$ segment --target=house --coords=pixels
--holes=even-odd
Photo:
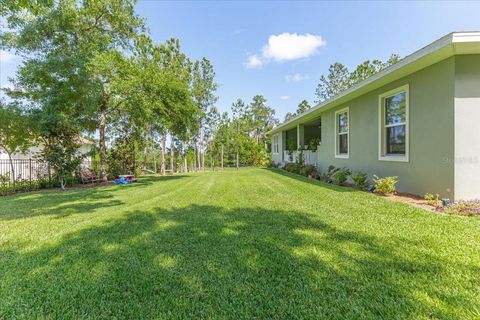
[[[396,64],[376,74],[334,97],[317,105],[306,112],[276,127],[268,133],[272,140],[272,161],[281,164],[295,160],[302,148],[305,162],[316,165],[323,172],[330,165],[382,176],[398,176],[398,191],[413,194],[437,193],[451,199],[465,199],[480,198],[480,32],[456,32],[447,35],[408,56]],[[307,150],[309,145],[315,144],[320,141],[316,150]]]
[[[24,152],[16,152],[12,154],[12,159],[20,160],[29,159],[35,159],[40,155],[43,150],[43,144],[39,144],[30,147]],[[77,138],[79,146],[80,145],[78,150],[79,154],[86,155],[90,153],[94,144],[91,140],[90,140],[81,136]],[[0,160],[9,160],[8,154],[0,147]],[[92,159],[87,155],[86,160],[90,161]]]
[[[47,166],[45,163],[37,159],[40,154],[43,150],[43,144],[38,144],[28,148],[25,152],[16,152],[12,154],[12,161],[11,163],[8,154],[0,147],[0,177],[7,175],[12,179],[18,180],[25,180],[36,179],[40,176],[46,176],[48,171]],[[89,155],[94,145],[92,141],[83,137],[77,137],[79,146],[78,153],[85,156],[82,166],[86,166],[90,164],[92,158]],[[12,171],[12,165],[13,167],[13,174]]]

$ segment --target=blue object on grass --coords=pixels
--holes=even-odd
[[[123,184],[127,184],[131,183],[129,182],[124,178],[126,177],[121,177],[121,178],[115,181],[114,184],[116,185]]]

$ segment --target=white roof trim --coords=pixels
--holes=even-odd
[[[379,72],[330,99],[320,103],[303,113],[290,120],[283,123],[269,131],[268,134],[272,134],[282,130],[289,129],[303,120],[309,120],[313,117],[317,116],[323,111],[329,108],[338,105],[346,100],[355,98],[355,94],[362,90],[364,94],[385,84],[380,81],[384,79],[389,78],[387,83],[391,82],[454,55],[480,53],[480,32],[453,32],[441,38],[421,49],[409,55],[395,64]],[[402,74],[402,70],[412,66],[412,70],[406,70]]]

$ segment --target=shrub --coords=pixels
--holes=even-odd
[[[289,172],[300,174],[301,166],[300,164],[296,163],[289,163],[285,165],[285,170]]]
[[[330,183],[333,182],[333,178],[334,174],[341,168],[336,168],[335,166],[331,165],[330,165],[325,173],[320,176],[320,180],[323,181]]]
[[[374,175],[375,191],[382,194],[394,194],[396,191],[396,185],[398,181],[398,177],[394,176],[382,178],[377,177],[379,176]]]
[[[426,193],[424,196],[425,201],[426,199],[427,204],[433,206],[437,207],[440,206],[441,202],[439,199],[439,194],[434,195],[430,193]]]
[[[356,172],[352,174],[351,177],[356,187],[362,190],[366,190],[367,189],[369,185],[368,180],[368,176],[366,173],[362,172]]]
[[[304,168],[305,176],[312,178],[316,178],[318,173],[316,167],[312,165],[306,165]]]
[[[335,172],[333,175],[333,177],[335,184],[339,185],[343,185],[348,179],[348,178],[351,174],[351,172],[348,168],[344,167],[335,171]]]

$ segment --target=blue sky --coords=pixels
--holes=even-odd
[[[249,101],[256,94],[264,95],[281,120],[287,111],[294,111],[301,100],[305,99],[313,104],[315,88],[321,74],[326,73],[330,64],[339,61],[352,68],[364,60],[377,58],[386,59],[392,52],[405,56],[452,31],[480,30],[480,2],[294,2],[252,1],[237,2],[179,1],[175,2],[157,1],[140,1],[137,6],[138,13],[145,18],[149,30],[155,41],[164,41],[171,37],[179,38],[184,51],[194,60],[205,56],[211,60],[215,68],[219,85],[217,106],[221,110],[229,110],[232,102],[239,98]],[[0,62],[0,84],[4,86],[20,61],[14,57],[3,53]]]

